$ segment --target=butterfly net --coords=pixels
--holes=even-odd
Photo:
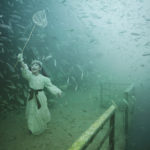
[[[46,27],[48,23],[47,20],[45,10],[41,10],[37,12],[33,15],[32,19],[35,24],[44,28]]]

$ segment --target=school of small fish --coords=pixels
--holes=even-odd
[[[78,1],[70,1],[64,0],[56,1],[52,0],[51,2],[39,0],[32,0],[28,1],[22,0],[2,0],[0,7],[0,68],[1,66],[0,77],[1,93],[0,100],[1,98],[0,107],[4,107],[13,101],[14,103],[24,105],[25,103],[23,99],[27,98],[28,88],[27,83],[22,79],[19,64],[16,69],[14,66],[17,60],[17,56],[22,50],[25,43],[28,39],[29,34],[34,24],[32,20],[33,15],[38,11],[44,9],[47,15],[48,23],[47,27],[41,29],[37,25],[24,52],[24,61],[29,64],[34,59],[38,59],[43,62],[43,67],[52,80],[57,83],[59,81],[58,85],[63,86],[72,87],[75,92],[84,84],[84,79],[89,78],[91,72],[94,71],[94,59],[100,59],[104,54],[97,52],[92,56],[91,49],[96,45],[101,44],[99,39],[95,38],[95,34],[101,35],[103,29],[109,27],[113,30],[114,27],[119,28],[116,34],[121,37],[128,37],[136,43],[140,41],[146,52],[142,56],[149,56],[150,53],[146,51],[150,48],[150,41],[148,38],[143,42],[143,38],[148,34],[144,31],[142,29],[150,26],[150,17],[145,13],[139,13],[145,10],[142,5],[142,1],[134,0],[137,5],[137,14],[132,17],[132,7],[129,6],[129,3],[122,0],[114,0],[110,2],[104,0],[84,1],[76,0]],[[134,21],[135,17],[141,17],[142,23],[137,20]],[[115,17],[119,19],[120,23],[115,22]],[[117,9],[116,5],[111,5],[115,3],[121,7]],[[126,26],[130,27],[129,31]],[[62,4],[60,8],[58,4]],[[59,13],[64,10],[64,13]]]

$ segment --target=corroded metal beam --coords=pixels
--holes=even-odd
[[[79,140],[78,138],[69,149],[70,150],[84,150],[91,142],[100,130],[101,128],[102,130],[103,126],[110,118],[114,113],[116,108],[113,104],[112,106],[111,106],[106,110],[104,114],[99,117],[89,128],[89,129],[84,132],[79,138]]]

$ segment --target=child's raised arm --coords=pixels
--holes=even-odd
[[[24,67],[25,69],[25,65],[26,65],[23,60],[24,60],[23,57],[23,53],[19,53],[17,57],[18,59],[18,63],[19,61],[23,69]]]
[[[17,56],[18,59],[18,63],[19,61],[22,67],[21,69],[23,77],[27,79],[30,79],[31,75],[32,74],[27,65],[27,64],[24,63],[23,58],[23,54],[22,53],[18,54],[18,58]]]

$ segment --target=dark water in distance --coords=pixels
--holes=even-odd
[[[132,123],[131,121],[131,126],[129,130],[129,139],[128,150],[149,150],[150,148],[150,98],[149,94],[150,86],[148,86],[141,88],[137,89],[136,93],[137,97],[137,100],[135,112],[133,116]],[[140,109],[140,110],[138,109],[139,107]]]

